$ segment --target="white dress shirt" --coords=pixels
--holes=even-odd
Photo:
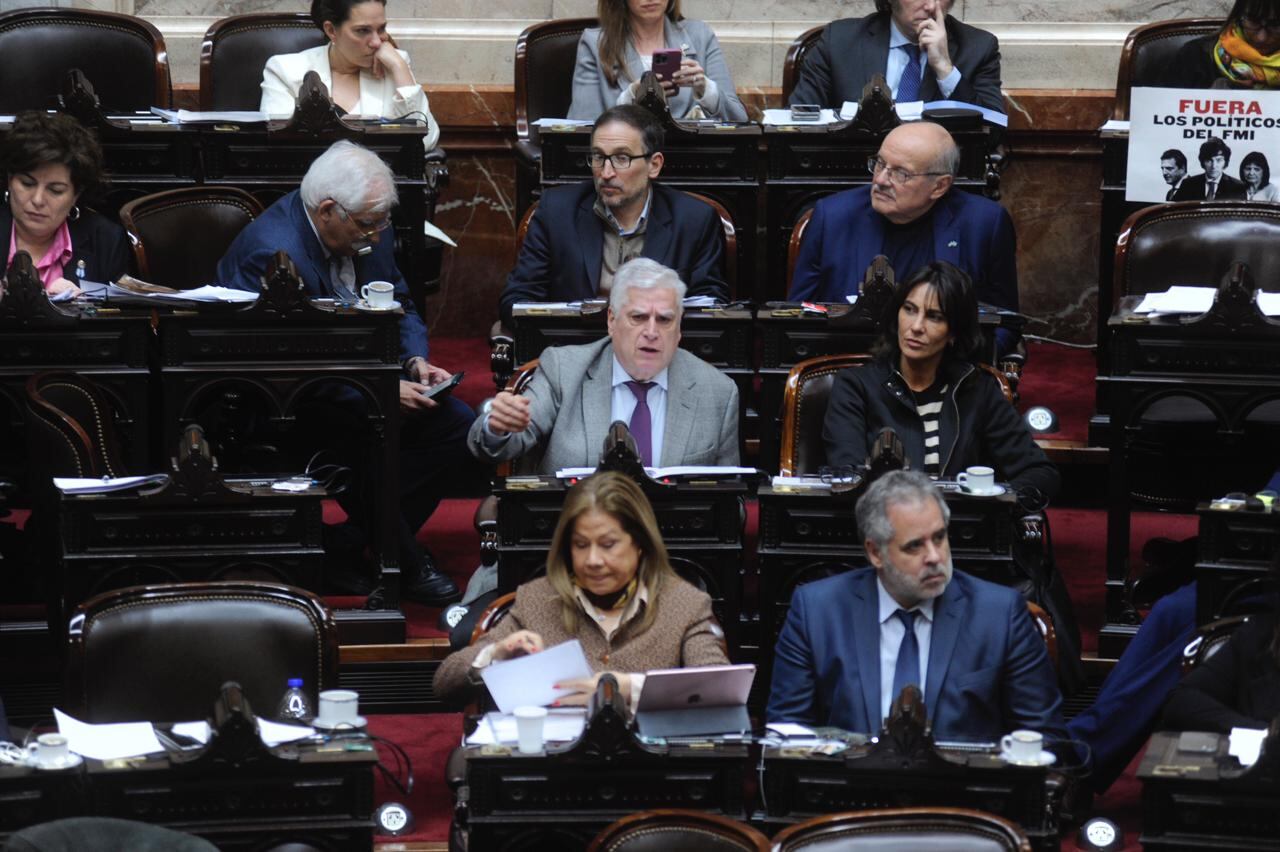
[[[894,614],[900,609],[904,609],[887,591],[877,576],[876,583],[879,605],[880,639],[880,697],[882,721],[888,717],[892,703],[898,697],[892,694],[894,678],[899,650],[905,635],[905,624]],[[911,608],[920,614],[913,623],[919,649],[920,691],[924,695],[928,673],[928,667],[935,599],[929,599]]]
[[[894,20],[890,18],[891,27],[888,56],[885,77],[896,103],[900,81],[908,61],[907,52],[901,46],[914,43],[900,32]],[[953,64],[953,69],[945,78],[938,80],[939,91],[943,99],[949,99],[961,80],[962,75],[958,67]],[[920,52],[921,79],[928,68],[928,52],[921,47]]]
[[[648,392],[646,399],[650,410],[651,420],[651,453],[652,467],[661,466],[662,450],[664,439],[667,396],[668,368],[665,368],[651,380],[655,384]],[[625,383],[633,380],[614,354],[613,361],[611,411],[611,422],[620,420],[629,425],[637,403],[635,395]]]

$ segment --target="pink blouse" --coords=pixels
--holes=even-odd
[[[72,243],[67,223],[64,221],[56,233],[53,242],[44,257],[35,262],[35,267],[47,291],[59,279],[67,277],[64,271],[66,265],[72,257]],[[17,249],[16,222],[11,228],[9,253],[6,262],[6,268],[11,265]]]

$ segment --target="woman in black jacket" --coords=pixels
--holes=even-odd
[[[1222,31],[1193,39],[1183,46],[1168,65],[1158,85],[1179,88],[1250,89],[1280,89],[1280,0],[1235,0]]]
[[[976,366],[973,359],[983,345],[976,298],[969,275],[947,262],[932,262],[898,285],[887,315],[898,319],[887,323],[875,361],[843,371],[835,379],[824,424],[824,437],[829,465],[864,465],[874,438],[884,427],[892,428],[903,442],[911,468],[949,479],[973,464],[993,466],[998,482],[1009,482],[1022,493],[1034,488],[1046,497],[1054,497],[1059,487],[1059,474],[1032,438],[994,376]]]

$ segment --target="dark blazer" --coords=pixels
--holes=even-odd
[[[1277,615],[1273,612],[1255,616],[1237,630],[1228,642],[1183,679],[1172,691],[1164,711],[1163,724],[1170,729],[1229,733],[1232,727],[1265,728],[1280,714],[1280,670],[1269,648],[1277,626]]]
[[[1020,488],[1035,487],[1052,499],[1061,485],[1058,471],[1033,439],[1015,408],[1005,399],[995,378],[970,364],[945,361],[943,368],[949,389],[939,419],[939,451],[942,476],[949,478],[973,465],[992,465],[998,480]],[[842,371],[835,377],[824,423],[823,434],[829,465],[864,465],[874,436],[883,428],[892,427],[902,441],[913,469],[919,469],[925,451],[923,426],[905,382],[885,358],[879,358],[869,363]]]
[[[1024,600],[1015,591],[955,571],[946,591],[936,600],[924,699],[936,738],[995,741],[1013,729],[1027,728],[1039,731],[1049,738],[1067,738],[1061,712],[1062,700],[1044,642],[1034,629]],[[771,691],[766,712],[768,723],[792,722],[873,734],[881,729],[879,612],[875,570],[866,568],[803,585],[794,592],[788,616],[775,648]]]
[[[825,197],[817,203],[801,244],[788,299],[794,301],[844,302],[846,296],[857,293],[871,260],[883,251],[885,219],[871,207],[871,186],[863,186]],[[971,275],[980,301],[1012,310],[1019,308],[1016,260],[1016,236],[1010,215],[998,202],[954,188],[937,201],[928,215],[933,217],[934,259],[951,263]],[[913,274],[915,270],[894,270],[900,279]]]
[[[1186,177],[1172,198],[1173,201],[1205,201],[1206,183],[1205,175],[1201,174]],[[1219,182],[1215,200],[1247,200],[1246,185],[1238,179],[1232,177],[1224,172]]]
[[[1172,61],[1165,65],[1157,81],[1141,84],[1158,87],[1181,88],[1233,88],[1217,67],[1211,54],[1220,34],[1216,32],[1189,40],[1179,48]]]
[[[72,257],[64,269],[64,277],[74,283],[77,279],[75,272],[80,261],[85,263],[85,280],[100,283],[115,282],[129,271],[132,256],[125,231],[120,225],[82,207],[79,219],[67,221],[72,244]],[[7,270],[13,219],[8,204],[0,205],[0,262]],[[40,258],[33,258],[34,263]]]
[[[861,19],[848,18],[831,22],[805,57],[799,80],[788,100],[788,104],[816,104],[838,110],[845,101],[860,102],[863,88],[875,74],[885,75],[889,53],[890,15],[886,12],[873,14]],[[961,22],[948,14],[945,21],[952,64],[961,71],[961,80],[949,99],[971,103],[1005,113],[1001,88],[999,44],[994,35]],[[921,83],[920,99],[926,102],[942,99],[936,78],[931,69],[926,68]]]
[[[224,285],[250,291],[260,291],[262,277],[276,251],[284,250],[295,265],[310,297],[333,297],[329,265],[323,247],[309,223],[299,192],[295,190],[280,198],[238,235],[218,264],[218,281]],[[413,305],[406,283],[396,265],[394,255],[394,240],[385,233],[368,256],[354,258],[357,293],[361,286],[372,281],[388,281],[394,284],[396,298],[405,309],[400,324],[401,364],[415,356],[428,357],[428,343],[426,327]]]
[[[585,182],[546,190],[541,197],[514,268],[509,276],[500,300],[500,316],[505,323],[512,323],[512,306],[520,302],[573,301],[597,298],[604,241],[604,224],[592,209],[597,195],[592,181]],[[723,229],[719,218],[709,205],[655,181],[644,240],[643,255],[675,270],[688,287],[687,295],[710,295],[727,302],[730,292],[723,278]]]

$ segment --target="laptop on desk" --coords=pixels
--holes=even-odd
[[[750,732],[751,726],[746,704],[756,670],[754,665],[747,664],[649,671],[646,675],[636,710],[637,727],[642,736],[656,738],[744,734]]]

